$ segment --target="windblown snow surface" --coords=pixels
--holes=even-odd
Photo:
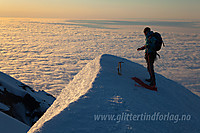
[[[181,85],[157,73],[156,75],[158,91],[157,92],[145,89],[145,88],[135,86],[136,83],[130,77],[136,76],[143,80],[148,77],[148,74],[145,67],[141,65],[120,57],[104,54],[89,62],[74,78],[60,94],[53,104],[36,124],[30,129],[28,133],[33,133],[37,132],[46,133],[59,133],[63,132],[70,133],[77,133],[81,132],[88,133],[153,133],[199,133],[200,129],[199,125],[200,121],[200,98]],[[123,61],[122,68],[122,76],[118,75],[117,70],[118,62]],[[111,117],[112,114],[113,120]]]

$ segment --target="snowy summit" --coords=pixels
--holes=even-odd
[[[29,133],[34,133],[38,132],[45,133],[56,133],[60,132],[75,133],[81,132],[88,133],[103,133],[101,132],[122,133],[126,132],[135,133],[164,133],[173,132],[198,133],[200,129],[199,125],[200,121],[200,98],[179,84],[159,74],[156,74],[157,84],[158,91],[154,91],[141,87],[139,87],[135,81],[130,78],[137,77],[144,81],[145,78],[148,78],[148,73],[145,67],[136,63],[130,61],[126,59],[106,54],[98,57],[86,65],[74,78],[61,93],[49,109],[45,113],[32,127],[29,131]],[[121,75],[118,75],[117,68],[119,62],[123,62]]]

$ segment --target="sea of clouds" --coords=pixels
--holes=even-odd
[[[99,55],[104,54],[111,54],[126,58],[130,60],[146,66],[144,58],[144,52],[137,52],[136,49],[145,43],[143,32],[143,27],[150,26],[153,30],[158,31],[162,34],[166,47],[163,47],[159,53],[162,57],[155,62],[155,71],[181,84],[196,94],[200,96],[200,39],[199,22],[176,21],[174,20],[166,21],[128,20],[77,20],[55,19],[47,19],[43,18],[39,19],[33,18],[0,18],[0,71],[8,74],[30,86],[37,90],[44,90],[56,96],[58,96],[60,92],[73,78],[87,63]],[[117,62],[116,66],[117,71]]]

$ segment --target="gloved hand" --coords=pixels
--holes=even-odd
[[[137,51],[142,50],[146,49],[145,48],[145,46],[142,47],[137,49]]]

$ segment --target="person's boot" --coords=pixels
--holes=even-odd
[[[154,82],[153,79],[150,83],[150,86],[156,86],[155,80]]]

